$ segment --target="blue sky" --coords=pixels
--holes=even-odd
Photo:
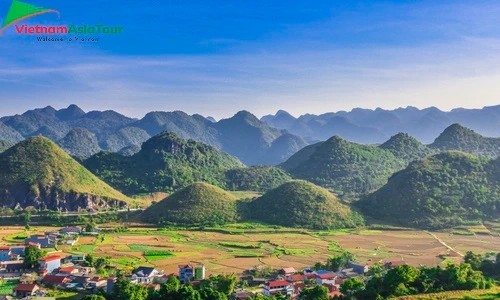
[[[445,110],[455,107],[478,107],[500,104],[500,27],[498,23],[500,8],[498,1],[348,1],[344,0],[316,1],[231,1],[85,0],[24,0],[35,5],[60,10],[61,18],[54,14],[42,15],[20,22],[24,24],[68,25],[99,24],[124,27],[124,34],[117,36],[101,36],[98,43],[39,43],[34,36],[18,36],[13,28],[8,28],[0,38],[0,115],[19,113],[31,108],[49,105],[59,108],[75,103],[86,110],[113,109],[130,116],[139,117],[152,110],[179,110],[222,118],[245,108],[259,116],[284,109],[296,115],[350,109],[354,107],[393,108],[410,105],[420,107],[436,106]],[[11,0],[0,0],[0,23],[7,13]]]

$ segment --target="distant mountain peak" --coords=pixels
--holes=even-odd
[[[74,104],[70,104],[67,108],[63,109],[60,109],[60,110],[56,112],[56,116],[61,120],[66,121],[76,119],[81,117],[85,115],[85,113],[81,108]]]

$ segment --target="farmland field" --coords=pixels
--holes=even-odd
[[[271,227],[259,224],[248,223],[226,226],[222,228],[207,228],[203,231],[179,229],[167,230],[143,227],[139,224],[125,232],[115,233],[104,233],[99,237],[81,237],[75,246],[59,246],[57,250],[63,253],[91,253],[96,256],[109,257],[117,267],[130,269],[140,265],[154,266],[169,272],[176,272],[178,263],[197,262],[206,264],[208,274],[233,272],[240,275],[246,270],[259,265],[268,265],[273,268],[292,267],[301,269],[325,260],[339,251],[345,250],[354,254],[359,262],[371,264],[384,260],[404,260],[409,264],[417,266],[421,264],[432,265],[449,262],[459,262],[461,258],[460,254],[470,250],[479,253],[484,253],[492,251],[500,252],[500,237],[495,233],[484,232],[467,234],[448,232],[440,232],[430,233],[418,230],[342,230],[327,232],[308,231],[301,229]],[[19,241],[14,237],[25,235],[24,227],[1,227],[2,244],[12,244]],[[40,232],[54,228],[33,226],[29,233]],[[488,229],[471,228],[471,230],[483,231]],[[443,241],[455,251],[443,245]]]

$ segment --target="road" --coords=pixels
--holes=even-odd
[[[434,234],[428,231],[424,231],[427,233],[437,240],[439,242],[444,246],[450,250],[450,251],[454,252],[459,255],[459,256],[464,257],[464,255],[458,251],[456,250],[452,247],[448,245],[444,242],[438,237]]]

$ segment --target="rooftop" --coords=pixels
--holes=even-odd
[[[285,280],[278,280],[276,281],[270,281],[265,284],[267,286],[270,288],[274,288],[287,286],[291,285],[289,284],[291,283]]]
[[[39,259],[39,261],[49,262],[52,261],[58,260],[62,259],[58,256],[47,256],[47,257]]]
[[[33,284],[20,284],[13,289],[15,291],[28,292],[32,292],[40,287],[37,286],[39,285]]]

